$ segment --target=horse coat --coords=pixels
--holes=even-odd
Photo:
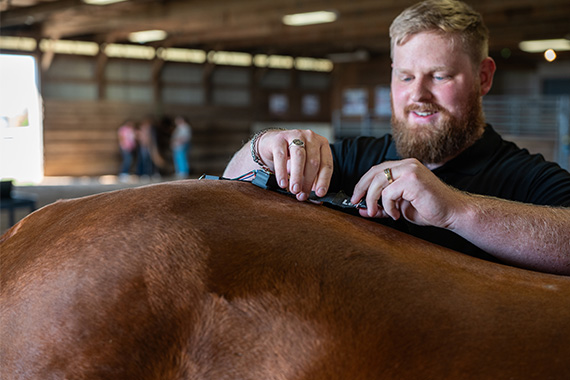
[[[0,379],[135,379],[139,380],[248,379],[567,379],[570,374],[570,279],[491,263],[454,252],[361,218],[257,188],[249,183],[220,181],[179,181],[105,193],[73,200],[58,201],[28,216],[0,237]]]

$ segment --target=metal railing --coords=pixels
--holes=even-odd
[[[553,157],[558,164],[568,170],[570,165],[570,96],[500,96],[496,95],[484,97],[483,104],[486,120],[501,134],[511,137],[519,137],[541,141],[551,141],[554,148]]]

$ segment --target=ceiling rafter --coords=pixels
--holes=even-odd
[[[0,25],[0,35],[32,35],[38,38],[58,38],[88,40],[100,42],[125,42],[129,33],[146,29],[165,29],[169,34],[167,41],[151,44],[158,47],[162,44],[172,47],[197,47],[208,50],[224,48],[252,52],[272,51],[283,54],[324,56],[328,54],[359,49],[363,49],[377,55],[387,54],[389,47],[388,29],[393,19],[402,10],[417,0],[271,0],[194,0],[190,1],[176,0],[133,0],[101,7],[88,5],[79,0],[11,0],[1,2]],[[481,0],[474,6],[482,13],[491,32],[491,48],[498,51],[505,47],[514,51],[518,49],[518,42],[525,39],[563,38],[570,35],[570,8],[566,0]],[[284,14],[321,9],[336,10],[340,16],[336,22],[322,25],[299,27],[287,27],[280,22]]]

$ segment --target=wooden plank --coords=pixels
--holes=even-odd
[[[44,139],[45,169],[46,175],[68,175],[75,176],[116,174],[120,164],[120,158],[117,135],[117,129],[126,118],[141,119],[146,115],[153,113],[153,106],[104,101],[81,101],[75,102],[46,99],[45,104]],[[251,109],[237,109],[229,107],[179,107],[170,105],[164,107],[164,112],[170,115],[190,115],[193,132],[193,146],[190,156],[193,168],[217,173],[222,172],[231,156],[249,138],[251,125]],[[169,136],[161,133],[162,144],[167,144],[162,155],[171,167],[171,154],[168,150],[168,141],[162,141]]]

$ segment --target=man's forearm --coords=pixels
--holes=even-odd
[[[531,205],[488,197],[469,195],[466,210],[462,216],[458,218],[452,230],[487,252],[493,255],[507,263],[546,272],[570,275],[570,209]]]

